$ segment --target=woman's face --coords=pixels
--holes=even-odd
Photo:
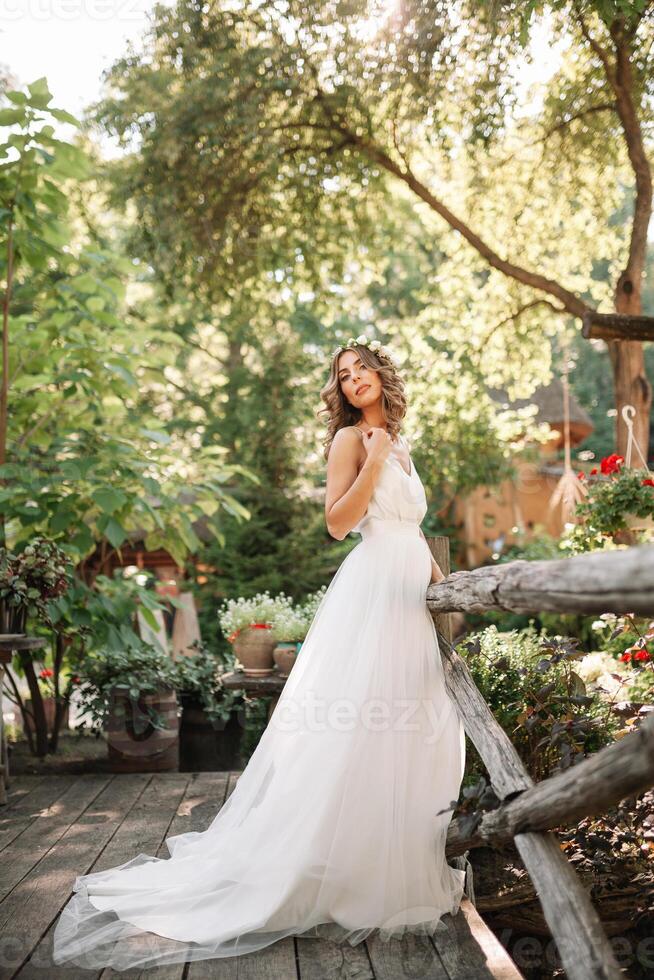
[[[341,388],[345,397],[350,404],[356,407],[361,408],[374,403],[381,397],[382,385],[379,373],[363,364],[357,351],[349,349],[343,352],[338,358],[338,376]]]

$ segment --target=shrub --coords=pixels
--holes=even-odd
[[[572,663],[583,655],[575,638],[538,634],[533,625],[519,631],[500,632],[494,624],[479,633],[457,645],[457,649],[465,658],[474,680],[497,720],[511,740],[533,778],[538,781],[555,770],[567,768],[610,741],[617,724],[597,693],[588,693],[584,682]]]

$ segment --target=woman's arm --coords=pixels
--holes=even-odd
[[[431,554],[430,552],[432,570],[431,573],[430,584],[436,584],[444,580],[446,576],[443,573],[438,564]],[[426,544],[427,544],[425,536],[421,528],[419,528],[419,532]]]
[[[337,431],[330,448],[327,464],[326,495],[325,500],[325,518],[328,531],[336,539],[343,540],[366,512],[380,471],[383,465],[383,460],[369,455],[357,475],[361,449],[361,437],[354,431],[347,427]]]

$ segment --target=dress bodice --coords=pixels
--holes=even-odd
[[[360,533],[363,526],[372,518],[414,522],[419,526],[427,512],[427,501],[424,487],[411,458],[411,473],[407,473],[399,459],[391,452],[387,457],[379,475],[366,511],[363,516],[350,531]],[[403,445],[410,451],[407,440],[400,435]]]

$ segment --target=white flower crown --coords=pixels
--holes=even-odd
[[[397,367],[397,360],[395,356],[388,347],[382,345],[380,341],[376,339],[372,340],[364,334],[356,338],[350,338],[347,343],[339,346],[332,352],[332,357],[345,350],[359,346],[365,346],[380,357],[385,359]]]

